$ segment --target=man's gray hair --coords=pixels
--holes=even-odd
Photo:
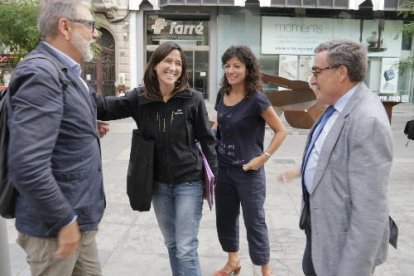
[[[347,39],[334,39],[329,41],[321,43],[315,48],[314,53],[319,53],[324,51],[328,51],[328,58],[329,66],[333,67],[343,65],[347,67],[348,71],[348,75],[351,81],[356,82],[360,82],[364,80],[366,76],[367,68],[367,51],[363,44]]]
[[[80,0],[42,0],[38,10],[37,25],[39,31],[41,35],[41,40],[46,40],[55,38],[58,33],[58,22],[60,18],[64,18],[77,19],[78,13],[79,8],[83,6],[90,9],[90,1]]]

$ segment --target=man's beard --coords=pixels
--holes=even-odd
[[[91,42],[88,41],[80,36],[78,32],[74,32],[72,36],[71,42],[72,44],[78,51],[82,56],[84,62],[88,62],[92,60],[93,58],[93,53],[91,47]]]

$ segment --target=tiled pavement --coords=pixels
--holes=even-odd
[[[171,275],[167,253],[153,211],[141,213],[131,211],[126,194],[125,178],[129,155],[130,135],[135,123],[130,119],[110,122],[111,132],[102,140],[105,186],[107,197],[107,208],[97,236],[100,257],[104,275],[115,276],[123,275],[134,276],[148,275],[153,276]],[[308,130],[300,130],[289,127],[289,135],[282,146],[266,165],[267,187],[266,214],[271,246],[271,264],[275,275],[280,276],[301,275],[301,260],[304,244],[304,234],[298,228],[298,219],[300,203],[300,186],[298,180],[286,184],[276,181],[279,172],[285,168],[299,163]],[[400,228],[399,249],[390,248],[388,261],[376,269],[375,276],[414,276],[414,140],[406,147],[406,139],[402,131],[406,121],[414,118],[414,105],[400,104],[394,107],[392,125],[394,136],[394,161],[389,186],[391,213]],[[211,275],[225,263],[226,255],[221,251],[217,238],[215,227],[215,214],[205,202],[199,236],[200,243],[199,252],[203,275]],[[23,251],[15,244],[16,234],[12,220],[7,222],[9,245],[11,259],[12,275],[30,275]],[[252,265],[249,259],[244,227],[241,227],[241,235],[242,276],[260,275],[260,270]],[[270,133],[268,129],[266,137],[268,139]]]

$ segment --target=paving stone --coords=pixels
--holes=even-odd
[[[110,122],[110,132],[102,140],[102,148],[107,206],[97,237],[100,258],[105,276],[125,276],[163,276],[171,275],[167,253],[153,210],[146,212],[134,212],[130,209],[126,192],[125,176],[128,164],[131,130],[136,126],[132,119],[127,119]],[[298,227],[301,194],[300,181],[296,180],[289,183],[282,183],[277,180],[277,176],[282,170],[292,166],[299,166],[308,130],[299,130],[288,127],[289,135],[282,146],[266,165],[267,199],[265,204],[271,251],[271,263],[275,276],[302,276],[301,263],[305,240],[304,234]],[[394,137],[394,161],[389,184],[389,190],[391,214],[400,228],[399,249],[390,248],[388,261],[376,269],[375,276],[409,276],[414,274],[414,141],[407,145],[403,130],[406,120],[414,118],[414,105],[400,104],[394,107],[392,126]],[[226,254],[222,251],[217,238],[214,210],[210,211],[205,202],[199,236],[199,254],[203,275],[213,275],[214,271],[222,267],[226,260]],[[30,276],[24,253],[15,243],[16,233],[13,220],[7,220],[7,226],[13,276]],[[241,276],[260,275],[260,268],[253,265],[249,259],[245,228],[241,218],[240,225],[241,251],[242,263]],[[266,143],[270,140],[271,130],[266,128]],[[208,109],[212,117],[214,117],[212,105],[208,102]]]

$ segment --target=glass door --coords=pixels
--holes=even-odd
[[[193,46],[191,47],[183,47],[185,57],[187,61],[187,72],[190,86],[197,91],[202,92],[205,99],[208,99],[209,94],[208,91],[208,78],[209,58],[209,54],[208,47],[198,46]],[[150,58],[150,57],[153,52],[152,48],[147,47],[146,57],[148,63]]]
[[[194,89],[198,91],[203,93],[204,98],[208,98],[208,76],[209,52],[204,50],[199,50],[195,49],[190,51],[185,51],[185,55],[187,60],[188,66],[187,70],[190,86]]]
[[[194,89],[199,91],[203,93],[205,99],[209,99],[208,88],[208,79],[209,57],[209,52],[207,51],[196,51],[194,52],[196,63],[195,61],[194,68]]]

